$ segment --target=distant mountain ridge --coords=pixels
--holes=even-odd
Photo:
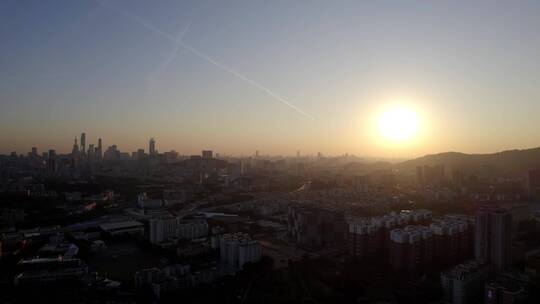
[[[405,171],[410,171],[415,170],[417,166],[422,166],[427,165],[431,166],[441,164],[446,167],[447,172],[456,169],[466,172],[490,176],[496,175],[511,176],[524,176],[529,169],[540,168],[540,147],[536,148],[519,150],[510,150],[489,154],[469,154],[457,152],[448,152],[428,155],[396,164],[396,168]]]

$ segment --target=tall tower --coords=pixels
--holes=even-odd
[[[149,152],[150,156],[155,156],[156,153],[155,148],[155,142],[154,138],[150,138],[149,143]]]
[[[90,144],[87,152],[87,156],[88,160],[93,161],[95,160],[95,149],[93,144]]]
[[[512,243],[512,216],[509,211],[502,209],[498,209],[493,212],[492,217],[492,262],[495,266],[497,270],[502,271],[507,269],[512,263],[512,257],[511,253]]]
[[[102,140],[103,139],[99,138],[98,141],[97,155],[97,159],[101,160],[103,157]]]
[[[208,160],[213,159],[213,151],[211,150],[203,150],[202,153],[202,159],[204,160]]]
[[[56,154],[55,150],[50,149],[48,155],[48,160],[47,164],[48,168],[51,172],[56,172],[57,168],[56,158]]]
[[[86,153],[86,136],[84,132],[81,135],[80,140],[80,144],[81,154],[84,156]]]
[[[478,261],[483,262],[488,262],[490,259],[490,246],[491,236],[490,232],[491,228],[490,215],[489,217],[490,212],[489,208],[485,207],[480,209],[476,212],[475,221],[475,256]]]
[[[79,155],[79,151],[80,153],[79,147],[77,142],[77,138],[75,136],[74,143],[72,150],[72,157],[78,157]]]
[[[512,231],[511,233],[512,218],[511,214],[507,210],[487,207],[482,207],[476,212],[475,233],[475,256],[477,260],[492,264],[497,271],[505,271],[511,264],[511,243]]]

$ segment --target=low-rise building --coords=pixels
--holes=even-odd
[[[32,285],[41,285],[62,282],[72,282],[81,281],[84,275],[88,273],[87,267],[82,260],[75,258],[66,258],[61,257],[57,258],[40,258],[24,259],[19,262],[17,266],[20,272],[14,279],[15,286]]]

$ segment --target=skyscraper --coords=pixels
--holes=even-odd
[[[203,150],[202,153],[202,159],[204,160],[208,160],[213,158],[213,151],[211,150]]]
[[[103,153],[102,140],[100,137],[98,140],[98,145],[97,149],[96,154],[97,159],[100,160],[103,158]]]
[[[87,156],[88,160],[93,161],[95,160],[95,149],[93,144],[90,144],[87,152]]]
[[[48,166],[49,171],[54,172],[56,172],[57,166],[56,159],[56,155],[55,150],[51,150],[53,149],[49,150],[48,157],[47,168]]]
[[[146,157],[146,153],[145,155],[144,149],[138,149],[135,155],[136,155],[136,160],[139,160],[140,161],[145,159]]]
[[[490,207],[482,207],[476,212],[475,235],[475,256],[478,261],[492,264],[497,271],[504,271],[511,265],[511,232],[512,216],[507,210]]]
[[[156,153],[155,148],[155,142],[154,138],[150,138],[149,143],[149,152],[150,156],[155,156]]]
[[[86,136],[84,132],[81,135],[80,140],[80,144],[81,154],[84,156],[86,153]]]
[[[72,157],[74,158],[78,158],[80,150],[79,149],[78,143],[77,142],[77,138],[75,137],[73,146],[72,151]]]

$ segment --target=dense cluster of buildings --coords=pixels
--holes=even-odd
[[[227,275],[233,274],[243,269],[247,263],[256,263],[262,258],[262,249],[261,245],[258,241],[254,240],[246,233],[220,234],[217,249],[219,258],[217,263],[211,267],[195,268],[188,264],[174,264],[161,268],[156,267],[143,269],[135,273],[134,280],[136,288],[150,287],[154,295],[159,298],[165,294],[183,289],[197,286],[201,284],[207,284],[212,283]],[[188,247],[182,247],[184,251]]]
[[[16,269],[16,275],[14,278],[14,286],[25,287],[39,286],[44,282],[59,284],[64,284],[72,282],[79,282],[84,276],[88,274],[88,268],[85,262],[78,257],[79,247],[72,243],[64,239],[64,236],[57,227],[51,227],[47,229],[32,231],[27,231],[26,239],[41,240],[45,243],[37,250],[35,255],[21,259],[17,264]],[[16,238],[16,235],[11,236]]]
[[[153,294],[158,299],[168,293],[178,291],[178,290],[198,286],[198,285],[211,283],[222,277],[223,273],[216,267],[198,270],[193,270],[190,265],[184,264],[173,264],[162,268],[149,268],[143,269],[135,273],[134,280],[135,287],[139,289],[149,287]]]
[[[387,256],[390,264],[394,269],[416,273],[451,265],[472,255],[473,241],[473,222],[470,217],[462,215],[450,215],[433,219],[430,210],[412,210],[388,214],[368,219],[354,219],[350,221],[348,238],[349,250],[351,255],[361,259]]]
[[[0,172],[2,190],[9,199],[15,197],[30,201],[26,207],[2,207],[0,217],[4,227],[0,241],[2,255],[9,256],[24,252],[17,260],[11,281],[19,288],[54,283],[77,283],[94,287],[118,288],[122,283],[96,277],[95,272],[101,263],[111,265],[127,263],[136,288],[149,287],[157,298],[183,289],[216,282],[231,274],[246,273],[247,265],[261,261],[265,255],[272,258],[275,268],[284,268],[310,257],[333,259],[338,264],[350,261],[349,257],[379,266],[404,280],[431,279],[439,277],[443,300],[450,303],[513,303],[525,294],[526,284],[511,276],[517,257],[535,256],[535,251],[515,240],[519,225],[526,224],[527,231],[540,231],[540,212],[534,213],[527,203],[516,204],[513,200],[523,194],[514,190],[513,181],[502,181],[495,187],[468,187],[460,170],[453,170],[450,181],[443,165],[424,165],[410,172],[407,181],[390,170],[383,169],[371,174],[360,171],[352,173],[344,169],[332,171],[335,166],[317,167],[327,161],[324,157],[264,158],[260,156],[225,159],[206,149],[198,155],[183,157],[174,152],[159,153],[154,138],[148,142],[148,153],[141,149],[130,154],[121,152],[113,145],[105,149],[101,140],[87,146],[86,133],[76,141],[70,154],[58,156],[54,150],[40,157],[34,147],[28,157],[0,158],[7,171]],[[54,204],[54,210],[68,211],[59,215],[52,212],[43,217],[43,223],[66,223],[58,226],[22,229],[35,214],[33,207],[44,202]],[[527,189],[531,197],[540,187],[540,175],[532,169],[527,177]],[[126,183],[113,190],[100,188],[99,183],[112,177]],[[463,205],[456,197],[470,203],[467,208],[454,211],[449,202]],[[46,187],[47,179],[65,181],[63,186]],[[400,210],[420,205],[425,209]],[[500,193],[493,189],[500,187],[508,191]],[[444,214],[448,209],[460,214]],[[437,209],[439,204],[449,207]]]
[[[466,215],[452,214],[436,218],[427,210],[417,210],[405,211],[369,218],[353,219],[349,220],[348,247],[350,255],[360,259],[388,258],[388,265],[396,271],[416,275],[436,271],[440,269],[449,269],[441,273],[441,283],[444,293],[444,299],[451,303],[479,303],[485,299],[486,303],[515,303],[505,299],[514,299],[523,295],[523,287],[518,284],[509,291],[496,282],[502,282],[508,285],[510,280],[495,279],[510,268],[512,264],[512,215],[508,210],[491,207],[482,207],[477,210],[475,217]],[[500,300],[494,300],[496,296]]]
[[[441,274],[441,280],[446,300],[452,303],[477,303],[485,300],[485,303],[515,303],[524,293],[522,286],[514,280],[513,286],[509,286],[509,280],[503,279],[506,270],[508,271],[513,262],[512,247],[512,216],[509,211],[503,209],[490,207],[482,207],[476,212],[474,243],[475,260],[464,262]]]
[[[181,158],[176,150],[160,153],[156,148],[156,142],[154,138],[150,138],[148,145],[148,152],[141,148],[131,153],[120,151],[118,146],[114,144],[105,148],[102,139],[98,137],[97,144],[87,144],[87,137],[85,133],[81,133],[79,141],[76,137],[70,153],[64,154],[59,154],[56,150],[51,149],[39,155],[37,147],[32,147],[26,158],[32,165],[36,169],[44,169],[50,175],[57,175],[64,176],[73,175],[74,171],[88,170],[90,169],[94,170],[102,168],[96,165],[104,163],[113,164],[118,162],[133,161],[141,162],[145,163],[149,162],[153,164],[158,163],[166,163],[170,164],[186,158]],[[199,155],[195,155],[189,158],[194,162],[201,160],[208,162],[214,158],[212,150],[205,150]],[[24,157],[14,152],[10,154],[12,159],[21,159]]]
[[[433,214],[427,210],[413,210],[411,211],[405,211],[398,213],[392,213],[369,218],[353,218],[349,220],[348,227],[348,244],[350,254],[361,259],[387,254],[390,247],[392,230],[405,227],[410,224],[429,224]]]

